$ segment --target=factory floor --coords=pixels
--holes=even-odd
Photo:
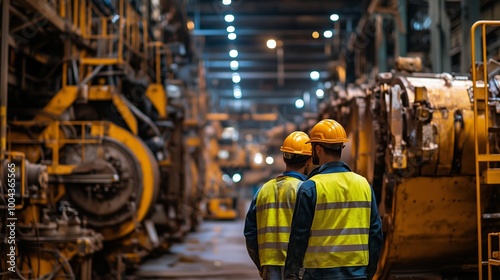
[[[136,279],[177,279],[192,280],[196,279],[211,280],[256,280],[260,279],[256,268],[247,253],[243,233],[244,221],[240,219],[233,221],[204,221],[197,231],[189,234],[183,243],[174,244],[171,249],[171,253],[145,262],[136,273]]]

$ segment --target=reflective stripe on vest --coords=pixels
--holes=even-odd
[[[293,177],[281,176],[267,182],[260,190],[256,201],[259,256],[261,265],[275,265],[284,266],[289,238],[291,225],[297,190],[302,181]]]
[[[368,246],[371,207],[371,189],[365,178],[353,172],[339,172],[341,173],[318,174],[309,179],[316,183],[317,198],[315,211],[308,246],[304,260],[304,268],[327,268],[357,266],[367,266],[369,257]]]

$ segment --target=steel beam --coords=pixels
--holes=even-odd
[[[272,60],[276,59],[276,54],[273,52],[262,53],[264,52],[257,53],[255,52],[239,52],[238,57],[236,58],[232,58],[228,56],[229,49],[225,52],[212,52],[214,53],[206,52],[205,55],[205,59],[212,60],[221,60],[225,59],[232,60],[268,60]],[[324,53],[307,53],[287,52],[285,55],[285,62],[292,61],[313,61],[313,60],[326,62],[326,57]]]
[[[8,59],[9,47],[8,43],[9,33],[9,14],[10,0],[2,0],[2,19],[0,49],[0,91],[1,89],[0,98],[0,115],[1,151],[0,158],[4,159],[4,153],[6,152],[7,148],[6,138],[7,134],[7,116],[8,94],[8,65],[9,67]]]
[[[248,120],[257,121],[275,121],[278,119],[278,115],[275,113],[254,113],[238,114],[218,113],[211,113],[207,114],[206,119],[212,121],[220,121],[233,120],[244,121]]]
[[[260,36],[270,36],[274,37],[279,35],[280,36],[298,36],[302,35],[307,36],[311,36],[312,32],[317,31],[317,29],[278,29],[280,30],[272,29],[266,29],[249,28],[245,29],[240,29],[236,30],[236,34],[239,36],[257,35]],[[194,36],[227,36],[227,32],[226,29],[199,29],[191,31]]]
[[[57,13],[49,3],[45,1],[35,0],[22,0],[32,8],[44,16],[53,25],[61,32],[65,32],[69,31],[80,36],[81,36],[79,31],[76,27],[59,16]]]
[[[460,68],[460,73],[467,73],[471,64],[471,59],[470,55],[471,51],[470,34],[470,30],[473,24],[480,19],[480,5],[478,5],[476,0],[461,0],[461,16],[462,36]],[[475,46],[480,46],[480,31],[479,27],[476,31],[476,37]],[[475,51],[475,57],[480,59],[481,55],[481,49],[478,47]]]
[[[243,79],[278,79],[278,73],[274,72],[249,72],[243,71],[245,72],[238,72],[242,80]],[[284,79],[306,79],[310,80],[310,72],[305,72],[284,72]],[[218,72],[216,73],[207,73],[207,78],[212,78],[231,79],[234,72]],[[320,74],[322,80],[330,74],[326,71],[321,71]]]
[[[407,0],[399,0],[399,4],[398,6],[399,10],[399,14],[401,21],[405,28],[404,30],[397,30],[397,51],[396,56],[406,57],[407,53],[407,31],[406,27],[407,23]]]
[[[434,73],[447,72],[451,72],[451,61],[449,53],[450,47],[450,22],[445,8],[446,0],[434,0],[429,2],[429,15],[431,19],[431,53],[432,69]]]
[[[293,90],[286,89],[272,90],[247,89],[246,89],[243,87],[242,92],[245,98],[265,98],[272,97],[277,98],[302,97],[304,91],[295,89]],[[223,97],[233,98],[233,90],[212,90],[212,93],[218,96]]]
[[[287,105],[294,106],[295,102],[299,97],[276,98],[275,97],[261,98],[252,98],[250,95],[247,99],[247,96],[244,96],[240,99],[234,99],[234,97],[219,97],[219,101],[225,102],[226,107],[237,108],[242,107],[243,103],[247,105],[261,104],[264,105]]]
[[[387,20],[384,15],[380,14],[379,13],[376,17],[377,27],[376,35],[377,49],[377,61],[378,71],[381,72],[386,72],[388,69],[387,64],[387,39],[385,35],[385,29],[384,31],[385,24],[384,24]]]

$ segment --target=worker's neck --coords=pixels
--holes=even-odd
[[[321,160],[319,161],[320,165],[321,165],[331,162],[336,162],[340,161],[340,158],[339,157],[331,156],[325,156],[319,159]]]
[[[285,172],[292,171],[298,172],[299,173],[304,174],[305,170],[305,166],[302,168],[293,168],[287,167],[285,170]]]

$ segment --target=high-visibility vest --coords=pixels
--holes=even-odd
[[[256,202],[256,211],[258,235],[258,242],[260,265],[271,265],[284,266],[286,258],[287,247],[289,240],[290,230],[296,197],[296,192],[302,181],[296,178],[287,176],[281,176],[268,182],[260,189]]]
[[[369,255],[368,245],[372,197],[371,187],[365,178],[353,172],[341,172],[337,173],[319,174],[308,179],[316,182],[317,200],[307,249],[304,259],[304,268],[328,268],[358,266],[364,266],[368,265]]]

